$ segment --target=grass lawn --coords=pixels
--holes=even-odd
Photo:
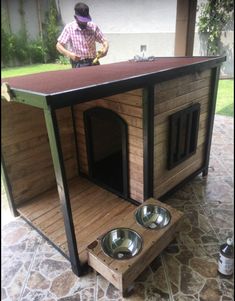
[[[2,78],[12,77],[17,76],[30,74],[43,72],[50,71],[67,69],[71,68],[71,65],[70,64],[66,65],[60,64],[33,64],[35,65],[30,65],[19,67],[8,68],[4,68],[1,70],[1,74]]]
[[[219,81],[219,85],[217,99],[216,110],[216,114],[224,115],[229,116],[234,116],[234,91],[233,86],[234,80],[232,79],[224,79]],[[24,75],[42,72],[49,71],[57,70],[70,69],[71,68],[70,64],[66,65],[58,64],[38,64],[36,65],[30,65],[21,67],[7,68],[2,69],[2,78],[6,78],[8,77]]]
[[[222,115],[230,116],[234,116],[234,80],[232,79],[224,79],[219,81],[219,85],[218,90],[216,108],[216,113]]]

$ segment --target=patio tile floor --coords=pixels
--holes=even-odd
[[[217,261],[219,250],[219,245],[224,242],[228,236],[233,236],[234,217],[233,194],[234,190],[233,177],[234,164],[233,149],[233,118],[216,115],[214,127],[209,172],[207,177],[198,176],[165,201],[169,204],[183,211],[185,216],[176,238],[150,265],[138,278],[134,283],[132,292],[128,298],[122,298],[118,290],[96,272],[91,270],[86,276],[77,277],[72,273],[69,262],[21,218],[16,218],[2,225],[2,246],[1,250],[2,264],[2,275],[1,300],[6,301],[99,301],[123,300],[138,301],[144,300],[149,301],[161,300],[178,301],[225,301],[234,300],[234,290],[233,279],[225,279],[217,274]]]

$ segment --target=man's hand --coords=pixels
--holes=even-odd
[[[71,52],[69,55],[69,56],[71,59],[72,60],[75,62],[78,62],[80,59],[80,57],[74,53]]]
[[[99,53],[97,53],[99,58],[101,58],[105,56],[106,56],[107,52],[105,49],[102,49],[97,52]]]
[[[68,57],[72,60],[76,62],[80,60],[80,57],[76,54],[70,51],[65,48],[65,45],[61,44],[62,43],[57,42],[56,47],[57,50],[62,54]]]

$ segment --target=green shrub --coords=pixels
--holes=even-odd
[[[38,39],[30,41],[28,45],[29,49],[29,51],[30,59],[31,63],[42,63],[44,62],[45,50],[43,44],[43,42],[41,38]]]
[[[22,30],[17,34],[13,34],[6,32],[2,27],[1,30],[2,39],[1,48],[1,57],[2,63],[4,67],[11,65],[16,59],[18,65],[23,65],[31,63],[44,63],[45,49],[44,51],[43,42],[40,38],[35,40],[28,40],[25,35],[25,34]]]
[[[14,48],[15,57],[21,65],[22,65],[29,62],[29,47],[28,42],[27,35],[24,30],[20,30],[18,33],[18,34],[13,35],[14,44],[15,50]]]
[[[8,66],[12,59],[15,55],[15,40],[13,35],[9,33],[1,27],[1,61],[3,65],[4,66]]]
[[[49,8],[46,14],[45,18],[46,22],[42,24],[43,30],[43,34],[42,38],[38,38],[34,40],[29,40],[25,22],[24,1],[20,0],[20,8],[19,12],[21,17],[21,28],[17,34],[11,33],[9,28],[7,29],[5,25],[8,22],[1,22],[1,36],[2,34],[1,51],[2,51],[1,60],[3,67],[9,66],[10,63],[14,65],[17,61],[17,65],[23,65],[27,64],[36,63],[56,62],[57,58],[63,64],[67,64],[66,59],[59,58],[59,54],[56,48],[57,38],[59,34],[60,29],[58,25],[59,23],[58,14],[56,5],[55,0],[48,0]],[[7,19],[6,13],[2,13],[4,19]]]
[[[43,25],[43,39],[45,47],[46,55],[46,62],[55,62],[57,58],[58,59],[59,55],[58,51],[57,51],[55,46],[57,42],[58,34],[59,36],[58,18],[58,14],[55,2],[54,0],[50,0],[49,3],[49,9],[47,13],[46,12],[46,16],[45,20],[48,20]]]
[[[23,30],[21,30],[16,34],[9,33],[7,32],[2,28],[1,27],[2,41],[1,47],[2,53],[1,58],[4,65],[6,66],[10,63],[15,62],[13,61],[17,60],[18,64],[22,65],[26,63],[29,63],[29,46],[26,34]]]
[[[219,55],[219,45],[221,38],[222,32],[232,19],[232,16],[234,12],[234,5],[233,0],[208,0],[200,5],[201,10],[198,23],[199,29],[199,33],[207,35],[207,55]]]
[[[70,62],[69,58],[62,55],[59,55],[59,57],[56,61],[57,65],[58,64],[66,65],[71,63]]]

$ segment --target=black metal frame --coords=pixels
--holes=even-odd
[[[207,176],[208,172],[209,162],[210,156],[210,152],[212,137],[214,118],[216,103],[217,92],[218,88],[218,84],[220,71],[220,67],[217,67],[213,69],[212,74],[211,83],[210,104],[209,112],[208,125],[207,124],[208,128],[206,139],[205,155],[205,159],[203,164],[202,167],[197,170],[191,174],[190,175],[159,198],[160,201],[164,201],[166,199],[175,192],[182,187],[191,180],[201,173],[203,177]]]
[[[59,132],[55,110],[54,110],[49,107],[47,107],[44,111],[45,120],[48,134],[51,152],[55,173],[58,191],[61,207],[61,211],[63,215],[65,229],[69,253],[69,257],[54,243],[45,235],[29,220],[23,216],[21,217],[36,230],[41,235],[49,242],[66,258],[70,260],[71,266],[73,271],[76,275],[81,276],[85,272],[86,266],[81,266],[78,253],[77,244],[73,222],[71,207],[65,170]],[[2,172],[4,188],[5,188],[10,210],[15,217],[20,215],[15,204],[10,183],[5,165],[4,157],[1,152],[1,172]],[[72,112],[72,119],[73,117],[73,110]]]
[[[153,197],[153,179],[154,157],[154,92],[155,90],[153,85],[145,88],[143,95],[143,122],[144,144],[144,200],[149,199],[147,198]]]
[[[187,183],[193,179],[198,175],[203,172],[204,168],[202,168],[204,167],[200,168],[191,174],[183,180],[180,183],[173,187],[168,191],[157,199],[161,200],[159,201],[163,201],[165,200],[175,192],[181,188]]]
[[[63,216],[66,235],[71,265],[74,273],[79,276],[83,273],[82,267],[79,258],[77,244],[74,227],[70,200],[68,187],[66,177],[66,173],[63,159],[63,155],[60,141],[60,137],[55,110],[49,108],[44,110],[44,114],[46,123],[49,140],[56,179],[58,192]]]
[[[82,275],[84,270],[80,263],[72,215],[68,188],[60,140],[59,131],[56,118],[55,109],[70,106],[102,97],[121,93],[138,88],[144,88],[143,108],[144,118],[144,198],[146,199],[153,196],[153,153],[154,133],[153,129],[154,119],[154,85],[159,82],[171,79],[188,73],[197,72],[213,68],[213,74],[211,84],[214,88],[211,92],[210,113],[208,122],[207,143],[205,153],[205,161],[203,167],[199,169],[169,191],[159,199],[167,196],[201,172],[205,176],[208,172],[209,159],[213,126],[215,107],[215,103],[218,85],[218,81],[220,65],[227,58],[225,56],[218,57],[213,60],[206,61],[168,70],[161,71],[121,80],[114,82],[110,82],[81,89],[60,93],[56,93],[49,95],[27,91],[20,89],[13,89],[14,101],[43,109],[45,117],[57,184],[58,191],[62,210],[69,251],[69,259],[71,263],[73,272],[78,276]],[[10,207],[14,215],[18,215],[17,209],[14,203],[10,182],[8,178],[3,156],[2,157],[2,170],[7,194]],[[31,223],[26,220],[29,223],[41,234],[47,239],[43,233]],[[72,110],[73,123],[75,136],[76,136],[76,130],[74,118]],[[49,240],[66,258],[67,256],[58,247]],[[135,201],[127,197],[128,200],[137,205],[140,204]],[[77,140],[76,142],[76,150],[78,155]]]
[[[182,76],[188,73],[197,72],[216,67],[226,59],[225,55],[220,57],[217,57],[213,60],[198,62],[188,65],[171,69],[166,69],[151,73],[143,74],[136,76],[119,80],[119,81],[106,82],[99,85],[90,86],[75,90],[69,90],[65,92],[55,93],[50,94],[46,98],[47,104],[54,108],[58,108],[83,102],[89,101],[107,96],[126,92],[134,89],[143,88],[147,86],[151,85],[180,76]]]
[[[39,93],[16,88],[11,90],[14,97],[14,101],[34,106],[45,109],[49,106],[55,109],[74,105],[80,103],[89,101],[107,96],[123,93],[134,89],[143,88],[147,86],[156,84],[157,83],[190,73],[196,72],[200,72],[204,70],[218,67],[223,62],[226,60],[226,56],[218,56],[216,57],[208,57],[208,61],[197,62],[179,67],[170,69],[166,69],[133,77],[121,79],[117,81],[112,81],[77,89],[69,90],[65,92],[61,92],[48,94]]]
[[[49,243],[63,256],[68,260],[70,261],[70,257],[64,252],[63,252],[61,248],[60,248],[52,241],[38,228],[29,220],[24,216],[21,216],[24,221],[25,219],[25,223],[26,222],[34,229]]]
[[[92,181],[101,186],[106,188],[124,198],[127,199],[129,198],[129,179],[128,156],[128,128],[126,123],[124,119],[120,117],[117,113],[109,109],[101,107],[95,107],[87,110],[83,112],[84,120],[85,132],[87,152],[88,163],[89,177]],[[91,114],[97,112],[107,112],[112,115],[112,116],[120,125],[121,130],[122,134],[122,161],[123,167],[123,194],[122,194],[108,186],[102,183],[95,178],[93,173],[93,169],[92,169],[94,164],[93,159],[93,145],[91,137],[92,135],[92,131],[91,124],[89,119]]]

